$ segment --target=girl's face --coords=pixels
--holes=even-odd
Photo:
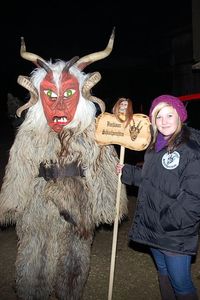
[[[179,117],[176,110],[171,106],[165,106],[167,107],[163,107],[158,113],[155,121],[158,131],[166,137],[166,138],[171,136],[176,130],[179,124]]]

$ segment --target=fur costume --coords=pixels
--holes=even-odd
[[[30,100],[17,111],[19,117],[24,110],[28,108],[25,119],[18,129],[10,154],[0,195],[0,224],[6,224],[15,223],[18,239],[18,250],[16,262],[16,284],[18,299],[29,300],[37,299],[44,300],[53,295],[58,299],[67,300],[77,300],[82,298],[84,287],[88,277],[90,262],[90,255],[95,227],[103,223],[112,224],[115,218],[115,207],[118,179],[115,169],[116,165],[119,160],[113,145],[103,146],[98,145],[95,140],[95,116],[96,112],[95,101],[104,111],[104,102],[90,94],[90,90],[100,79],[100,73],[86,74],[81,70],[90,63],[108,56],[111,52],[114,38],[114,31],[105,50],[91,54],[80,59],[76,58],[66,62],[59,60],[54,63],[45,61],[40,57],[26,51],[25,44],[22,38],[21,53],[22,57],[35,63],[37,67],[32,73],[30,78],[19,76],[18,82],[30,92]],[[68,116],[58,115],[60,108],[56,108],[58,112],[51,121],[47,119],[48,114],[44,113],[44,104],[41,99],[44,91],[44,97],[49,96],[45,101],[54,101],[55,105],[62,106],[65,100],[67,112],[74,111]],[[127,198],[125,188],[122,185],[119,222],[127,213]],[[62,98],[59,94],[61,81],[65,84],[72,81],[73,85]],[[47,85],[48,80],[51,81],[52,90],[48,89],[41,90],[41,82]],[[75,102],[76,106],[71,107],[71,97],[79,95]],[[78,90],[73,86],[76,81],[78,82]]]

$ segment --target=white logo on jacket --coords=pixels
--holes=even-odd
[[[162,164],[164,167],[165,168],[171,170],[176,168],[177,167],[178,167],[180,159],[180,154],[176,151],[172,152],[174,153],[165,153],[162,158]]]

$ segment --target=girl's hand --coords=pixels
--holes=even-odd
[[[122,170],[124,166],[124,164],[122,164],[118,163],[116,166],[116,173],[118,174],[122,173]]]

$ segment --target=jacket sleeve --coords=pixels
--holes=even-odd
[[[122,183],[129,185],[132,185],[139,186],[139,185],[141,181],[141,174],[142,170],[141,167],[136,166],[127,164],[125,164],[122,170],[122,174],[121,179]]]
[[[200,220],[200,159],[194,159],[188,163],[181,177],[180,192],[176,200],[172,205],[165,208],[161,211],[160,220],[162,226],[164,230],[169,231],[177,230],[187,228],[196,225]]]

